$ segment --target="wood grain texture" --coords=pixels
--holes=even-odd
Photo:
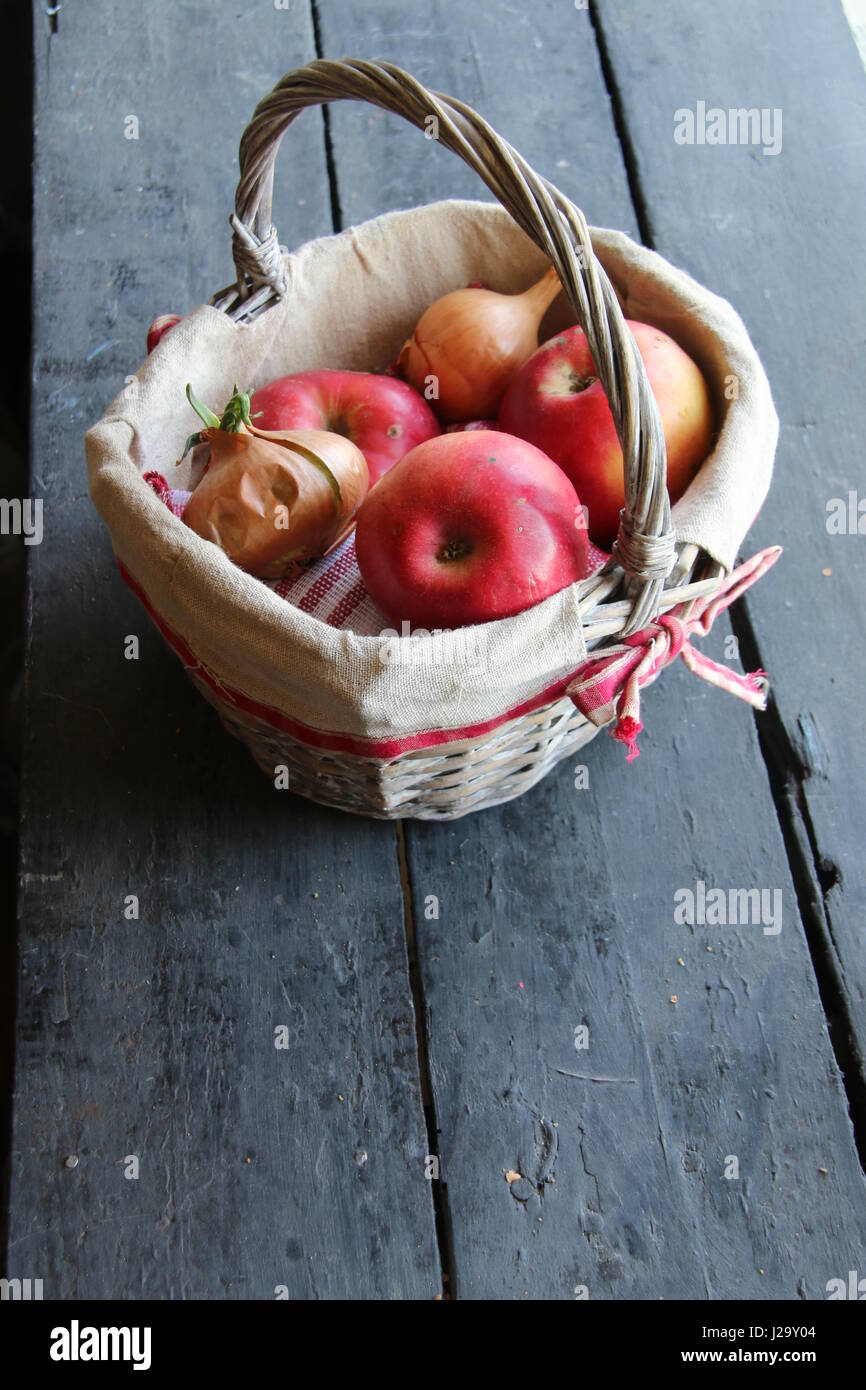
[[[591,220],[636,232],[636,220],[623,191],[621,157],[610,145],[609,103],[605,91],[587,75],[598,68],[587,14],[548,0],[528,6],[509,3],[460,7],[450,0],[379,0],[361,11],[346,0],[319,0],[318,10],[324,57],[357,56],[388,59],[406,68],[425,85],[468,101],[533,165],[582,205],[592,193]],[[405,208],[446,197],[493,198],[484,185],[460,160],[395,117],[373,108],[340,102],[330,110],[341,209],[346,226],[392,208]]]
[[[407,857],[458,1298],[629,1298],[822,1298],[827,1280],[857,1261],[865,1233],[863,1181],[753,722],[747,710],[674,669],[647,695],[643,758],[629,769],[619,748],[601,737],[575,759],[589,767],[590,788],[579,792],[567,764],[518,801],[452,825],[406,824]],[[457,3],[380,5],[360,21],[349,2],[321,6],[324,53],[386,56],[470,103],[580,203],[590,220],[635,230],[636,220],[588,14],[550,5],[471,10]],[[479,196],[460,166],[380,114],[338,105],[331,114],[340,201],[350,221],[373,215],[392,199],[405,205],[455,193]],[[674,893],[701,880],[711,887],[780,890],[784,923],[778,936],[764,935],[763,925],[676,926]],[[722,621],[706,646],[719,658],[729,627]],[[589,1028],[589,1048],[577,1051],[575,1029]],[[739,1162],[739,1178],[723,1176],[731,1157]]]
[[[444,1178],[452,1211],[459,1297],[565,1299],[585,1285],[591,1298],[822,1298],[827,1281],[863,1248],[864,1186],[777,830],[760,828],[768,812],[754,735],[738,711],[674,670],[647,703],[649,731],[641,764],[628,769],[617,748],[593,745],[586,754],[591,787],[577,792],[566,768],[512,805],[454,827],[411,826],[408,837]],[[783,926],[778,936],[765,935],[761,925],[676,926],[675,893],[700,881],[713,886],[765,886],[782,892]],[[727,774],[717,768],[708,728],[727,750]],[[439,921],[423,920],[430,894],[441,900]],[[737,1179],[724,1176],[732,1156],[740,1166]],[[528,1180],[507,1184],[509,1171]]]
[[[37,112],[34,492],[45,499],[45,540],[31,554],[16,1095],[8,1275],[43,1278],[46,1298],[273,1298],[279,1285],[293,1298],[428,1298],[442,1289],[429,1184],[423,1176],[426,1147],[394,828],[331,813],[277,792],[221,729],[116,575],[108,539],[88,500],[81,438],[143,356],[146,326],[158,312],[191,308],[230,278],[229,231],[238,140],[254,105],[282,72],[315,56],[308,8],[159,2],[139,8],[101,0],[61,10],[55,35],[36,6]],[[317,112],[295,130],[276,182],[281,235],[290,245],[331,230],[322,120]],[[123,659],[128,634],[140,637],[140,659]],[[140,121],[138,141],[123,138],[130,113]],[[129,894],[139,898],[139,920],[123,917]],[[281,1026],[289,1046],[274,1046]]]
[[[781,563],[746,602],[763,663],[770,674],[780,725],[770,725],[780,780],[789,783],[793,814],[806,847],[816,928],[822,933],[829,966],[840,983],[849,1023],[855,1031],[862,1077],[866,1055],[866,892],[862,864],[866,820],[861,763],[855,751],[862,722],[862,690],[866,677],[865,534],[827,534],[829,499],[865,498],[862,458],[866,417],[862,381],[866,288],[861,270],[864,248],[866,78],[840,5],[815,6],[807,0],[739,0],[723,8],[707,5],[684,20],[679,8],[632,0],[626,5],[601,0],[597,11],[635,151],[639,183],[648,205],[654,245],[734,303],[744,318],[767,368],[781,421],[776,481],[754,532],[754,548],[780,542],[787,548]],[[695,107],[699,100],[723,109],[756,107],[779,111],[781,152],[765,155],[760,145],[677,145],[673,138],[675,110]],[[676,74],[670,72],[669,54],[676,49]]]

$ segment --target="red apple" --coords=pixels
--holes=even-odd
[[[366,587],[376,603],[399,628],[403,622],[426,628],[453,628],[517,614],[586,575],[588,546],[583,513],[575,490],[563,472],[535,447],[498,431],[471,431],[444,435],[413,448],[368,494],[357,517],[356,554]]]
[[[517,371],[506,392],[497,418],[500,428],[529,441],[549,455],[568,475],[588,509],[588,530],[594,541],[609,548],[617,534],[620,511],[625,503],[622,453],[607,400],[591,359],[585,334],[576,325],[548,341]],[[714,429],[713,411],[706,382],[698,366],[670,336],[648,324],[629,321],[659,409],[667,448],[667,483],[672,502],[678,499],[709,452]]]
[[[264,430],[299,429],[319,429],[343,435],[356,444],[364,454],[368,465],[371,486],[406,453],[418,444],[440,434],[440,427],[431,409],[422,397],[407,383],[389,376],[368,373],[322,369],[298,373],[278,379],[257,390],[251,397],[251,410],[255,425]]]

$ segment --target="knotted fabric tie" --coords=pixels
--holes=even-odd
[[[610,736],[626,744],[629,764],[640,755],[636,740],[643,727],[640,718],[640,689],[654,680],[664,666],[680,656],[691,672],[759,709],[765,709],[769,685],[767,675],[761,670],[745,675],[717,663],[692,646],[689,638],[696,633],[708,634],[717,615],[724,610],[773,566],[781,553],[781,547],[769,547],[735,569],[713,594],[690,600],[659,616],[653,623],[603,651],[602,655],[585,661],[566,691],[579,711],[599,728],[617,719]]]

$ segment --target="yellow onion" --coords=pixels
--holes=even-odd
[[[457,422],[494,416],[510,379],[538,347],[538,329],[545,312],[560,290],[560,282],[552,265],[539,281],[521,294],[511,295],[478,288],[468,288],[452,291],[434,302],[421,317],[411,338],[405,342],[397,361],[407,381],[430,400],[443,421]],[[438,397],[429,393],[438,388]]]
[[[311,559],[326,554],[348,531],[370,484],[365,455],[348,438],[323,430],[259,431],[251,421],[248,395],[236,389],[220,420],[196,400],[188,386],[187,397],[207,427],[189,439],[183,454],[194,444],[206,440],[211,447],[207,469],[184,509],[183,520],[200,536],[217,544],[236,565],[261,578],[279,578],[298,570]]]

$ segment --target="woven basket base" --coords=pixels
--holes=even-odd
[[[309,746],[247,714],[228,707],[192,672],[187,672],[194,685],[217,711],[226,730],[249,747],[257,763],[273,782],[280,768],[288,768],[289,790],[314,801],[349,812],[384,819],[450,820],[515,798],[536,784],[552,767],[591,740],[600,731],[577,711],[571,700],[564,698],[517,718],[476,739],[458,741],[439,748],[412,751],[388,760],[348,756]]]

